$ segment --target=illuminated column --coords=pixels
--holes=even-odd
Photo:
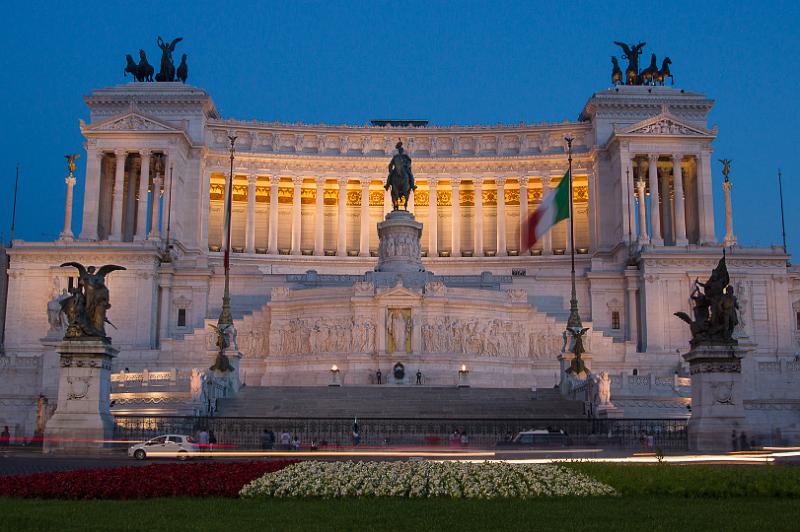
[[[135,240],[140,241],[147,239],[147,227],[148,193],[150,176],[150,161],[151,154],[150,150],[140,150],[141,160],[141,164],[139,188],[139,194],[137,210],[137,225],[136,229]]]
[[[682,154],[673,154],[673,180],[675,204],[675,246],[681,246],[688,245],[688,241],[686,233],[686,227],[685,204],[681,163],[683,156]]]
[[[117,241],[122,240],[122,219],[123,203],[124,181],[124,173],[127,156],[126,150],[115,150],[116,161],[115,176],[113,192],[112,223],[112,229],[108,240]]]
[[[255,253],[255,228],[256,186],[258,175],[249,175],[248,178],[247,209],[246,232],[246,253]]]
[[[301,225],[302,221],[301,200],[301,191],[303,179],[301,176],[292,176],[293,188],[292,219],[291,248],[291,255],[301,255]]]
[[[553,255],[552,238],[552,228],[543,235],[542,242],[543,245],[542,252],[543,255]],[[550,192],[551,183],[552,179],[550,176],[544,175],[541,177],[542,189],[542,198],[546,197]]]
[[[101,167],[104,153],[93,148],[87,148],[87,158],[82,227],[80,237],[81,240],[97,240],[98,234],[99,200],[101,173]]]
[[[338,197],[338,208],[337,221],[338,227],[337,250],[337,256],[347,256],[346,213],[346,190],[348,179],[346,178],[339,178],[338,182],[339,186]]]
[[[661,185],[660,194],[661,192],[661,214],[663,222],[662,229],[662,236],[666,243],[672,244],[674,241],[672,218],[672,205],[669,182],[669,171],[665,168],[659,168],[658,172]]]
[[[474,244],[474,256],[478,257],[483,255],[483,193],[482,189],[483,179],[480,177],[473,178],[475,199],[474,201],[475,215]]]
[[[519,236],[519,255],[529,255],[529,251],[527,248],[527,238],[528,206],[528,192],[529,178],[526,176],[519,179],[520,192],[519,193],[519,223],[520,227]]]
[[[661,220],[659,204],[659,188],[657,166],[658,154],[649,154],[649,166],[648,170],[650,190],[650,220],[651,224],[650,239],[651,244],[656,245],[663,245],[664,243],[661,233]]]
[[[278,255],[278,212],[279,214],[278,204],[279,188],[280,176],[272,176],[269,178],[270,182],[270,202],[269,206],[268,235],[268,253],[272,255]]]
[[[636,346],[638,343],[638,324],[637,305],[638,269],[634,265],[631,270],[626,269],[624,272],[626,283],[627,301],[626,326],[627,339]]]
[[[640,174],[640,177],[637,181],[639,217],[639,226],[638,243],[641,245],[645,245],[649,243],[649,237],[647,227],[646,187],[645,179]]]
[[[726,247],[734,246],[737,242],[737,238],[733,232],[732,209],[731,191],[732,187],[732,183],[726,178],[722,185],[724,192],[725,212],[726,232],[724,238],[723,245]]]
[[[392,211],[393,207],[391,199],[391,189],[385,189],[384,192],[384,217]]]
[[[315,227],[314,248],[314,254],[320,256],[324,255],[324,187],[325,181],[324,177],[317,177],[316,180]]]
[[[697,168],[697,179],[699,234],[699,244],[712,244],[716,242],[714,227],[714,219],[711,168],[711,149],[705,149],[700,152],[697,158],[698,163]]]
[[[507,256],[505,207],[505,188],[506,178],[502,177],[495,179],[497,187],[497,247],[496,256]]]
[[[451,195],[451,257],[457,257],[461,256],[461,243],[460,234],[461,230],[460,203],[460,178],[454,177],[450,178],[452,192]]]
[[[434,177],[428,177],[429,195],[429,204],[428,229],[428,236],[429,240],[428,247],[428,257],[438,257],[438,200],[437,189],[438,179]]]
[[[74,240],[74,236],[71,228],[71,224],[73,204],[73,188],[76,182],[75,178],[71,172],[65,180],[67,187],[65,204],[64,227],[60,235],[60,240],[69,242]]]
[[[163,180],[160,175],[156,172],[156,176],[153,180],[152,192],[151,221],[150,227],[149,240],[155,241],[160,239],[160,231],[159,226],[161,199],[161,189]]]
[[[360,239],[359,256],[364,257],[369,256],[369,194],[370,178],[362,178],[360,182],[361,184],[361,197],[360,220]]]

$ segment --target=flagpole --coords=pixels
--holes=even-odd
[[[787,253],[786,234],[785,228],[784,213],[784,209],[782,189],[782,173],[780,169],[778,169],[778,173],[779,193],[780,203],[781,223],[782,233],[783,249],[785,254]]]
[[[9,248],[13,247],[15,227],[16,210],[17,198],[19,175],[19,163],[17,163],[16,168],[16,174],[14,191],[13,198],[12,217],[11,221],[10,238]]]
[[[575,139],[571,136],[566,136],[565,140],[568,146],[568,159],[569,169],[568,173],[569,183],[569,223],[570,237],[571,259],[571,289],[570,312],[567,324],[568,328],[573,329],[581,329],[582,325],[578,310],[578,304],[576,292],[575,257],[574,228],[573,205],[573,186],[572,163],[572,144]]]

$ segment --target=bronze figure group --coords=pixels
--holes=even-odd
[[[665,57],[662,62],[661,68],[658,67],[657,59],[655,54],[651,54],[651,61],[648,67],[640,71],[639,66],[639,58],[646,43],[642,42],[629,45],[623,42],[615,41],[614,43],[622,48],[623,52],[622,58],[628,60],[628,66],[623,77],[623,74],[616,57],[612,55],[612,84],[615,85],[623,84],[628,85],[664,85],[666,78],[670,78],[672,84],[674,85],[674,78],[670,70],[671,61],[669,57]]]
[[[106,322],[113,326],[106,316],[107,310],[111,307],[109,300],[109,290],[105,283],[106,275],[114,271],[127,269],[121,266],[106,265],[97,269],[93,266],[85,267],[81,264],[76,262],[65,262],[60,267],[70,266],[77,268],[79,273],[77,285],[70,289],[70,296],[65,298],[61,301],[61,310],[67,318],[67,327],[64,340],[74,339],[97,338],[110,343],[110,338],[106,336],[105,327]]]
[[[738,314],[739,307],[730,282],[725,256],[723,256],[705,284],[696,279],[694,287],[690,297],[694,305],[692,318],[684,312],[676,312],[675,316],[689,324],[692,337],[690,342],[693,347],[700,344],[734,344],[738,343],[733,337],[733,332],[738,323]]]
[[[183,53],[181,62],[176,69],[172,55],[175,49],[176,44],[182,40],[181,36],[168,43],[159,36],[157,40],[157,44],[162,52],[160,67],[160,71],[156,74],[153,66],[148,62],[145,51],[141,49],[139,51],[140,62],[136,63],[130,54],[125,55],[127,63],[124,72],[125,76],[129,73],[133,75],[136,82],[150,82],[154,81],[163,82],[170,82],[178,80],[185,83],[188,77],[187,55]]]

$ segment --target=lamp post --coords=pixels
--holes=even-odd
[[[569,182],[569,216],[570,222],[569,226],[570,234],[571,262],[571,288],[570,311],[567,323],[567,330],[573,339],[572,353],[575,354],[568,371],[578,374],[587,371],[580,355],[584,352],[583,341],[582,339],[588,329],[583,327],[578,309],[578,303],[576,291],[575,257],[574,234],[573,199],[572,145],[575,137],[567,136],[565,140],[568,146]]]
[[[340,371],[337,364],[332,365],[330,370],[331,376],[331,382],[328,386],[342,386],[339,377]]]
[[[218,326],[232,325],[233,323],[230,307],[229,280],[230,272],[231,224],[232,197],[233,177],[233,168],[235,156],[235,142],[237,138],[235,135],[228,136],[230,143],[230,171],[225,189],[224,233],[225,237],[224,256],[224,288],[222,309],[218,321]]]
[[[469,371],[464,363],[462,364],[458,372],[458,387],[460,388],[465,387],[469,387]]]

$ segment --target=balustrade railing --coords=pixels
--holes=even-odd
[[[585,446],[633,448],[641,447],[648,436],[652,436],[654,447],[672,450],[687,450],[687,420],[665,419],[567,419],[537,420],[442,419],[436,420],[372,418],[358,418],[362,446],[419,446],[446,446],[453,431],[467,432],[470,446],[491,448],[508,441],[520,431],[536,429],[564,430],[570,446]],[[142,441],[160,434],[173,433],[193,435],[204,429],[213,431],[219,444],[238,449],[260,449],[264,429],[278,433],[287,432],[300,437],[302,445],[307,446],[313,441],[324,447],[352,446],[352,418],[267,418],[115,415],[114,440],[129,442]]]

